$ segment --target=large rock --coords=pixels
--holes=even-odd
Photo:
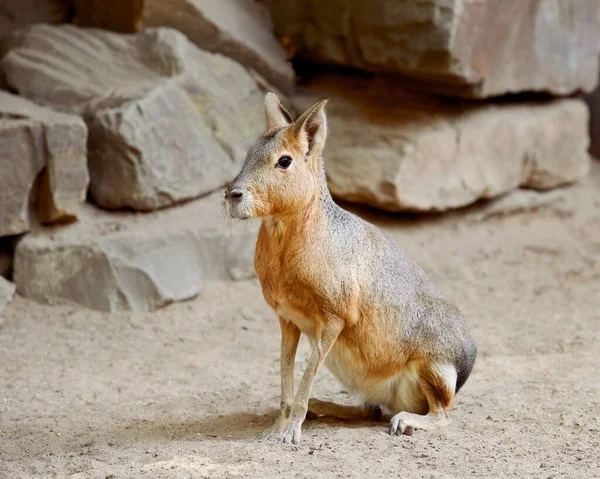
[[[232,162],[227,153],[213,136],[209,128],[200,118],[192,100],[182,89],[170,84],[164,84],[156,87],[141,98],[118,106],[99,110],[88,121],[90,132],[90,173],[93,180],[90,191],[98,204],[108,207],[130,206],[139,210],[154,209],[194,197],[220,186],[233,177]]]
[[[40,107],[22,98],[0,91],[0,157],[2,164],[2,173],[0,177],[0,190],[2,197],[2,206],[0,210],[0,236],[16,235],[28,231],[30,227],[30,206],[35,198],[40,221],[44,223],[73,220],[77,215],[78,205],[85,199],[88,180],[86,153],[87,130],[84,122],[77,116],[59,113]],[[34,186],[39,176],[39,191],[34,191]]]
[[[321,61],[351,66],[367,70],[398,73],[406,77],[413,86],[452,95],[471,97],[487,97],[523,91],[540,91],[563,95],[582,90],[589,91],[596,85],[600,46],[600,2],[596,0],[427,0],[416,2],[412,0],[336,0],[330,1],[298,0],[264,0],[271,10],[278,35],[291,37],[303,55]]]
[[[544,190],[576,181],[589,170],[587,122],[588,112],[584,103],[576,99],[564,99],[533,103],[455,103],[424,96],[391,94],[366,79],[328,76],[316,81],[292,100],[300,111],[320,98],[330,98],[327,108],[329,135],[324,155],[331,192],[338,197],[392,211],[438,211],[467,205],[481,198],[492,198],[519,187]]]
[[[27,235],[18,244],[15,256],[13,278],[21,295],[46,302],[71,302],[91,308],[106,311],[128,310],[137,311],[148,311],[178,300],[190,298],[198,294],[206,281],[213,280],[249,278],[254,274],[253,263],[257,224],[237,224],[227,228],[217,211],[223,195],[217,194],[153,213],[106,212],[86,203],[80,221],[66,226],[45,228]]]
[[[149,29],[130,35],[66,26],[59,27],[35,26],[19,37],[2,63],[9,85],[28,98],[53,108],[82,115],[90,128],[89,163],[91,174],[90,194],[97,205],[108,208],[130,207],[139,210],[153,210],[208,193],[222,186],[238,172],[249,147],[264,130],[262,93],[255,82],[239,64],[222,56],[202,51],[188,41],[184,35],[172,29]]]
[[[268,10],[261,4],[254,0],[146,0],[144,22],[146,26],[165,26],[172,27],[186,34],[190,40],[202,49],[223,54],[236,60],[245,66],[254,69],[273,85],[283,91],[290,91],[294,81],[294,72],[287,58],[286,52],[273,34],[273,26]]]

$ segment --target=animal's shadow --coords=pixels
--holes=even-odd
[[[239,413],[228,415],[224,415],[202,421],[199,425],[206,431],[205,433],[208,438],[216,440],[245,439],[251,439],[255,438],[262,432],[274,423],[280,410],[274,409],[263,415]],[[368,426],[381,426],[382,423],[370,420],[343,420],[338,418],[327,416],[322,416],[305,420],[302,427],[306,431],[319,428],[324,426],[333,427],[356,428]],[[238,427],[240,418],[243,418],[246,423],[245,427]]]
[[[279,413],[275,408],[264,414],[237,412],[212,416],[198,421],[174,422],[137,421],[129,423],[115,435],[120,440],[148,440],[161,439],[184,440],[207,440],[222,441],[251,440],[257,438],[259,434],[274,423]],[[366,420],[362,421],[349,421],[326,416],[322,416],[314,419],[306,419],[302,427],[306,431],[324,426],[333,427],[357,428],[368,426],[380,427],[383,423]]]

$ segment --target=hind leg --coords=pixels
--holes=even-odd
[[[413,429],[432,430],[447,426],[450,422],[447,413],[454,399],[457,375],[455,367],[448,365],[438,366],[434,365],[422,368],[419,372],[418,384],[427,402],[429,410],[427,415],[423,415],[402,411],[392,417],[390,423],[390,434],[403,435],[401,434],[412,435]]]
[[[382,419],[383,414],[379,406],[367,404],[363,406],[348,406],[340,405],[330,402],[311,398],[309,401],[307,419],[314,419],[320,416],[325,416],[334,417],[339,419],[353,421],[368,420],[377,421]]]

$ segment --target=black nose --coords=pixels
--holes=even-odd
[[[235,188],[230,191],[230,197],[232,201],[240,201],[243,195],[243,194],[242,190],[238,188]]]

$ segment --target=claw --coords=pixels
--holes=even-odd
[[[289,424],[284,430],[281,434],[279,438],[280,441],[286,444],[295,444],[295,445],[299,444],[301,437],[301,424]]]

